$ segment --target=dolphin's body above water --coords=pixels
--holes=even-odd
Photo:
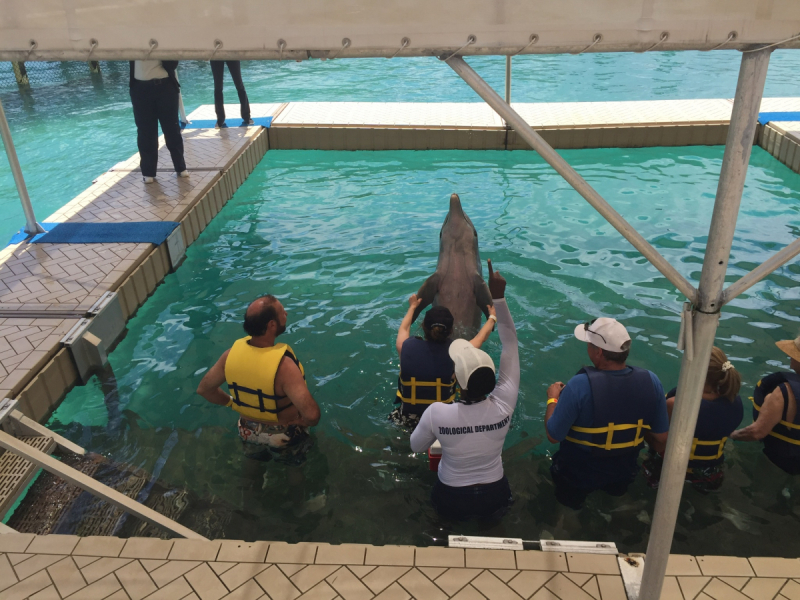
[[[480,312],[488,315],[487,306],[492,304],[491,295],[482,274],[482,265],[479,254],[477,233],[470,219],[464,212],[458,194],[451,194],[450,207],[440,232],[440,248],[436,271],[423,283],[417,294],[421,302],[414,315],[415,319],[424,308],[432,304],[449,308],[454,318],[454,337],[472,337],[481,326]]]

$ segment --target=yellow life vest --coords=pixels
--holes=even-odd
[[[233,345],[226,360],[225,375],[232,399],[231,408],[246,418],[278,424],[278,413],[292,404],[278,408],[278,401],[287,397],[275,395],[275,381],[278,368],[283,357],[287,356],[297,364],[304,375],[303,367],[290,347],[284,343],[265,348],[253,346],[248,343],[251,337],[238,339]]]

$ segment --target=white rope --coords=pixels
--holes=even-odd
[[[35,51],[38,46],[37,42],[34,40],[30,40],[30,46],[29,50],[27,54],[27,58],[30,58],[31,54]]]
[[[535,44],[538,41],[539,37],[537,34],[532,34],[529,39],[529,43],[525,46],[510,56],[515,56],[521,53],[526,50],[531,46]]]
[[[282,61],[282,57],[283,51],[286,45],[286,44],[285,40],[281,39],[278,40],[279,54],[279,61]]]
[[[791,37],[775,43],[769,45],[754,49],[748,50],[743,50],[742,53],[754,52],[779,45],[796,39],[800,38],[800,33]]]
[[[599,33],[594,36],[593,42],[588,46],[579,52],[575,53],[575,55],[579,55],[589,50],[590,49],[602,40],[602,34]]]
[[[332,60],[338,57],[338,56],[342,51],[350,46],[351,42],[352,41],[348,38],[344,38],[342,41],[342,46],[333,57],[329,57],[329,60]]]
[[[391,59],[395,57],[404,49],[410,44],[410,40],[408,37],[404,37],[401,41],[401,47],[391,56],[387,58]]]
[[[467,43],[447,57],[447,58],[443,59],[445,62],[463,50],[467,47],[475,43],[477,38],[473,35],[469,35],[467,39]]]
[[[220,48],[222,48],[223,44],[221,40],[217,39],[215,39],[214,44],[214,49],[211,56],[213,58],[214,56]]]
[[[652,50],[667,40],[669,36],[669,32],[665,31],[661,33],[661,35],[659,41],[658,41],[642,52],[648,52]]]
[[[705,51],[712,51],[720,48],[725,45],[731,41],[736,39],[737,35],[737,31],[731,31],[729,34],[727,39],[721,43],[714,47]]]
[[[147,54],[146,56],[149,57],[152,52],[158,47],[158,43],[156,39],[151,39],[149,43],[150,47],[150,49]]]
[[[98,41],[94,38],[90,40],[90,50],[87,58],[91,57],[93,52],[98,45]]]

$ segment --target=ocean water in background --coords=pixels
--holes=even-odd
[[[10,63],[0,63],[0,98],[5,108],[37,217],[43,220],[88,187],[98,175],[136,152],[136,135],[128,90],[128,63],[101,63],[102,76],[90,77],[85,63],[29,63],[32,86],[20,91],[13,79]],[[611,101],[733,97],[741,54],[737,51],[678,52],[521,56],[513,58],[512,101],[520,102]],[[480,98],[448,67],[436,58],[386,59],[382,58],[300,62],[243,62],[243,75],[251,102],[326,101],[481,102]],[[765,92],[765,97],[800,96],[800,81],[797,77],[800,53],[792,50],[776,50],[771,57]],[[208,62],[183,62],[179,69],[187,111],[213,102],[213,80]],[[0,213],[5,217],[0,224],[0,240],[6,240],[25,223],[6,157],[0,155]],[[503,93],[505,72],[505,57],[474,57],[467,60],[495,89]],[[226,69],[226,101],[239,102]],[[239,114],[230,114],[229,123],[236,124]]]
[[[188,251],[186,262],[163,283],[129,323],[127,335],[110,356],[111,371],[71,391],[48,425],[88,449],[155,473],[168,485],[186,488],[215,505],[214,522],[232,539],[425,544],[436,531],[537,538],[613,540],[625,551],[644,551],[655,494],[640,478],[622,498],[594,494],[580,513],[556,504],[548,471],[553,446],[544,437],[545,387],[555,379],[567,380],[586,361],[585,346],[571,337],[575,325],[598,315],[615,316],[627,325],[633,337],[632,363],[656,371],[668,389],[677,383],[680,294],[532,152],[361,152],[271,151]],[[437,519],[427,498],[435,476],[428,471],[426,456],[410,454],[406,435],[388,423],[399,366],[393,343],[408,297],[435,268],[440,228],[451,191],[457,191],[478,232],[483,259],[490,258],[507,279],[509,304],[519,333],[522,373],[520,397],[504,452],[504,464],[517,501],[508,516],[497,526],[454,525]],[[289,311],[289,327],[284,337],[305,364],[310,389],[324,412],[305,466],[293,467],[244,459],[232,411],[208,404],[194,392],[200,378],[241,332],[241,318],[248,301],[264,292],[278,294]],[[690,147],[565,151],[564,156],[690,280],[698,279],[723,148]],[[792,535],[800,516],[799,487],[763,457],[758,444],[730,444],[726,482],[720,492],[706,495],[686,487],[673,552],[724,554],[743,547],[752,555],[794,555],[800,547]],[[797,330],[797,265],[788,265],[725,309],[716,340],[743,375],[745,397],[764,373],[786,366],[773,343]],[[742,275],[797,235],[800,178],[757,147],[753,154],[728,278]],[[486,346],[497,361],[501,350],[495,335]],[[191,507],[181,521],[199,527]]]

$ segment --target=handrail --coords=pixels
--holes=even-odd
[[[115,490],[68,466],[47,454],[33,448],[0,430],[0,446],[8,451],[25,458],[51,473],[67,481],[125,511],[147,522],[161,527],[174,534],[188,539],[205,540],[208,539]]]

